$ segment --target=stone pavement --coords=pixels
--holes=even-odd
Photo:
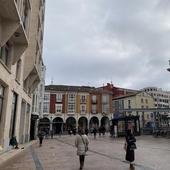
[[[0,166],[0,170],[79,170],[79,164],[78,157],[76,154],[76,149],[74,146],[74,142],[75,136],[69,136],[65,135],[67,136],[56,137],[53,139],[45,139],[43,142],[43,146],[39,147],[37,143],[27,148],[20,154],[14,157],[5,163]],[[97,138],[96,140],[91,136],[89,136],[90,142],[88,154],[85,159],[85,165],[84,170],[129,170],[129,165],[124,159],[125,155],[125,151],[123,150],[124,138],[113,139],[108,136]],[[170,139],[160,138],[154,138],[151,136],[141,136],[137,138],[137,149],[135,153],[135,170],[170,170]]]

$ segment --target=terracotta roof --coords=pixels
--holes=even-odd
[[[143,91],[139,91],[133,94],[124,95],[116,97],[115,96],[112,100],[120,99],[123,98],[135,96],[138,94],[142,92]]]
[[[46,91],[61,91],[76,92],[81,92],[96,93],[107,93],[112,94],[110,91],[96,88],[95,87],[85,86],[77,86],[61,85],[46,85],[45,88]]]

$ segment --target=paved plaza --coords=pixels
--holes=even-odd
[[[75,136],[69,136],[55,136],[54,139],[45,139],[43,142],[43,146],[40,148],[37,142],[22,150],[22,152],[18,154],[0,166],[0,170],[79,170],[79,164],[78,157],[76,154],[76,149],[74,146],[74,142]],[[84,170],[128,170],[129,166],[125,159],[125,152],[123,148],[124,138],[120,138],[114,139],[106,135],[105,137],[97,137],[97,140],[93,139],[93,136],[89,136],[90,142],[88,154],[86,157]],[[137,138],[137,148],[135,156],[135,170],[170,170],[170,139],[162,138],[154,138],[151,136],[141,136]],[[0,155],[0,161],[3,157],[3,154]]]

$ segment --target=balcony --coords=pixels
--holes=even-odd
[[[0,18],[1,22],[0,37],[0,45],[1,47],[8,41],[12,42],[14,44],[13,47],[13,52],[14,59],[11,64],[15,64],[19,59],[28,46],[28,40],[24,29],[22,24],[21,23],[20,17],[18,12],[16,4],[14,0],[0,0]]]
[[[80,114],[83,115],[84,115],[88,112],[85,110],[80,110]]]
[[[97,111],[95,110],[93,110],[92,109],[91,114],[97,114]]]
[[[12,0],[0,0],[0,11],[1,27],[1,31],[2,31],[0,39],[0,46],[3,46],[15,32],[19,26],[20,24],[20,17],[17,10],[17,7],[14,0],[10,1]]]
[[[87,100],[85,99],[80,99],[80,103],[83,104],[87,103]]]
[[[61,99],[56,99],[56,103],[62,103],[64,101]]]
[[[75,112],[68,112],[67,115],[72,116],[76,115],[75,114]]]
[[[97,100],[93,100],[92,98],[91,103],[93,104],[97,104]]]
[[[14,57],[13,58],[12,64],[15,64],[20,58],[23,53],[24,53],[28,46],[28,41],[25,33],[22,27],[22,25],[19,26],[19,27],[11,38],[10,40],[12,41],[14,45],[13,46],[14,51],[13,54]]]
[[[40,81],[40,77],[38,72],[36,68],[37,67],[33,67],[32,71],[30,73],[26,79],[24,81],[24,87],[27,93],[31,93],[35,90],[38,85]]]

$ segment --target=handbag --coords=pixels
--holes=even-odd
[[[138,148],[137,147],[135,143],[132,143],[130,146],[130,150],[134,150]]]
[[[80,135],[82,139],[83,143],[85,147],[85,152],[89,151],[88,150],[88,147],[86,143],[85,145],[85,142],[82,136]]]

